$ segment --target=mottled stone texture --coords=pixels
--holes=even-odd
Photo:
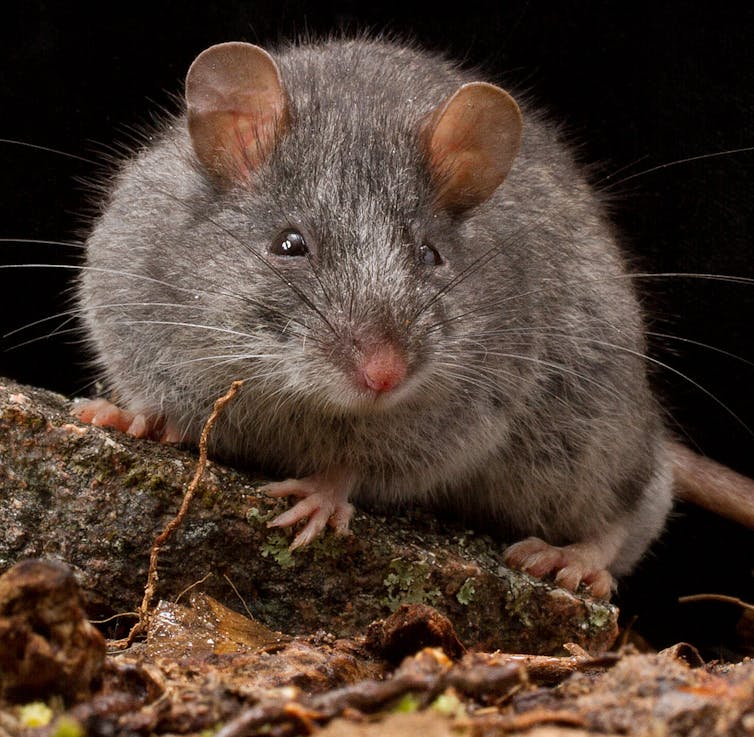
[[[566,642],[576,642],[591,652],[608,648],[617,633],[617,610],[609,604],[574,595],[503,567],[500,544],[420,513],[390,519],[357,513],[352,523],[353,535],[345,540],[328,534],[305,549],[289,553],[290,532],[268,529],[265,523],[287,505],[258,494],[254,477],[210,463],[184,524],[160,555],[158,597],[170,599],[211,572],[200,588],[231,607],[240,608],[239,594],[259,620],[286,633],[301,634],[323,629],[342,636],[363,632],[367,624],[410,602],[431,604],[448,617],[466,646],[534,653],[557,653]],[[141,600],[152,540],[176,511],[197,463],[194,451],[161,445],[78,423],[69,413],[70,403],[63,396],[0,378],[0,573],[23,558],[44,557],[64,560],[74,568],[91,614],[133,611]]]

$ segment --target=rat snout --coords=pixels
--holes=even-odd
[[[405,379],[408,371],[407,360],[404,352],[391,341],[385,340],[364,345],[356,345],[357,350],[354,364],[356,384],[361,388],[377,394],[384,394],[398,387]]]

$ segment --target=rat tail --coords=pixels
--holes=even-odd
[[[748,527],[754,530],[754,481],[712,460],[702,456],[671,440],[667,442],[666,448],[672,464],[674,493],[677,498],[687,501]]]

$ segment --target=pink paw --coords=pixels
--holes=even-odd
[[[150,418],[143,414],[136,414],[122,409],[104,398],[91,400],[77,401],[71,413],[81,421],[97,426],[115,429],[138,438],[148,438],[167,443],[180,442],[181,438],[179,433],[160,418]]]
[[[306,525],[295,537],[290,547],[291,550],[308,544],[319,535],[328,523],[338,534],[344,535],[349,533],[349,523],[355,508],[347,501],[353,484],[348,476],[316,474],[300,479],[290,479],[265,485],[260,490],[274,497],[295,496],[301,498],[294,506],[269,523],[269,527],[286,527],[291,526],[302,520],[307,520]]]
[[[553,546],[536,537],[530,537],[507,548],[504,555],[504,562],[511,567],[521,570],[537,578],[555,574],[554,580],[556,584],[571,591],[575,591],[581,583],[588,585],[593,596],[600,598],[608,598],[614,587],[614,579],[598,560],[598,556],[588,544],[577,544],[561,547]]]

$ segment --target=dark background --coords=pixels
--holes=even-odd
[[[60,150],[99,163],[86,162],[29,147],[0,142],[0,238],[74,241],[80,237],[91,198],[79,181],[98,174],[111,144],[124,141],[179,89],[189,62],[207,45],[226,40],[246,40],[264,45],[303,32],[319,34],[337,30],[390,29],[484,69],[505,86],[526,90],[567,125],[586,162],[599,162],[594,183],[614,195],[615,216],[639,271],[754,276],[752,207],[754,152],[724,153],[754,145],[753,3],[635,2],[463,2],[442,10],[438,4],[338,2],[264,2],[206,3],[97,4],[95,11],[63,3],[19,3],[5,8],[0,38],[3,60],[0,88],[0,137]],[[754,477],[754,417],[752,319],[754,312],[754,285],[678,277],[641,280],[654,331],[684,339],[654,338],[651,356],[673,367],[656,371],[656,382],[675,427],[699,450]],[[676,604],[677,595],[707,591],[741,596],[754,603],[754,533],[682,505],[665,535],[636,574],[622,584],[619,600],[626,621],[658,647],[683,639],[704,647],[707,656],[738,646],[734,626],[740,611],[726,604]],[[70,393],[80,391],[92,380],[72,326],[56,319],[0,339],[0,374]],[[0,269],[0,335],[69,308],[66,293],[73,271],[49,268]],[[80,250],[71,246],[0,242],[0,264],[76,264]]]

